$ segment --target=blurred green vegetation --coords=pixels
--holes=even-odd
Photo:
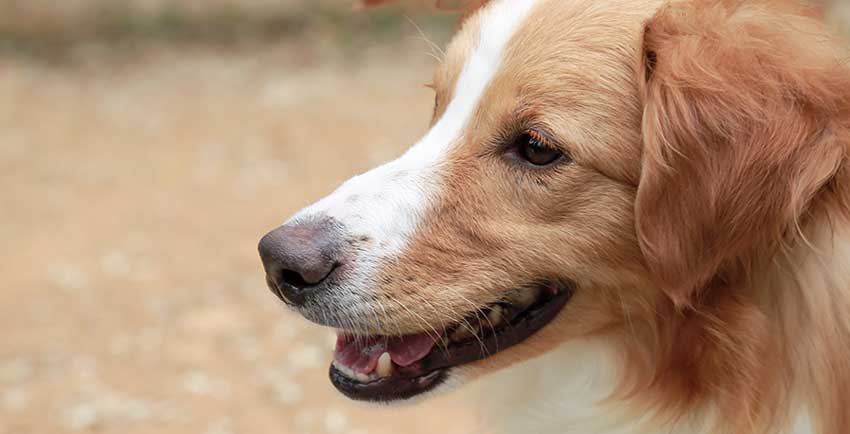
[[[0,54],[22,54],[61,57],[83,46],[119,48],[118,52],[152,43],[196,43],[226,45],[264,41],[293,40],[309,43],[313,40],[328,41],[350,54],[370,44],[396,42],[403,35],[410,35],[414,24],[441,46],[454,28],[457,16],[422,7],[424,1],[402,0],[399,5],[368,10],[355,10],[356,0],[0,0]],[[813,0],[824,6],[827,20],[845,34],[850,36],[850,0]]]
[[[182,42],[226,45],[257,41],[289,39],[327,39],[344,48],[357,49],[366,44],[396,41],[402,35],[409,35],[412,28],[419,27],[431,38],[443,43],[455,26],[456,16],[406,5],[377,8],[368,10],[355,10],[353,0],[285,0],[255,4],[258,0],[247,0],[243,2],[210,1],[205,5],[191,4],[189,0],[160,1],[156,7],[144,7],[144,0],[62,0],[73,4],[59,8],[49,2],[40,1],[0,0],[0,10],[5,11],[0,17],[0,54],[20,54],[62,56],[81,46],[93,45],[125,48],[160,42]]]

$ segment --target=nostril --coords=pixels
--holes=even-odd
[[[275,294],[285,302],[296,305],[300,305],[304,303],[311,292],[316,291],[319,285],[333,273],[341,264],[335,263],[330,268],[321,273],[317,273],[315,276],[294,270],[290,269],[281,269],[271,272],[268,278],[270,287]]]
[[[311,285],[298,272],[291,270],[282,270],[279,277],[279,281],[297,289],[303,289]]]

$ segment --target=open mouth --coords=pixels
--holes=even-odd
[[[574,291],[573,284],[549,282],[508,292],[499,302],[480,310],[467,320],[445,328],[438,337],[435,332],[400,336],[355,336],[342,332],[338,336],[334,358],[330,371],[330,380],[340,392],[353,399],[367,401],[390,401],[407,399],[429,391],[445,381],[448,369],[489,357],[527,339],[553,320],[570,299]]]

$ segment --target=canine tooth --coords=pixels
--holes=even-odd
[[[377,376],[383,378],[388,377],[392,374],[393,370],[393,364],[389,352],[384,352],[378,360],[376,371]]]
[[[503,312],[501,306],[495,305],[497,306],[493,306],[488,315],[488,319],[491,327],[497,326],[502,322],[503,316]]]

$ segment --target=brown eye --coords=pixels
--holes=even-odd
[[[520,157],[532,164],[536,166],[546,166],[554,163],[558,161],[563,157],[563,153],[556,148],[549,146],[543,138],[533,133],[524,133],[516,140],[516,148]]]

